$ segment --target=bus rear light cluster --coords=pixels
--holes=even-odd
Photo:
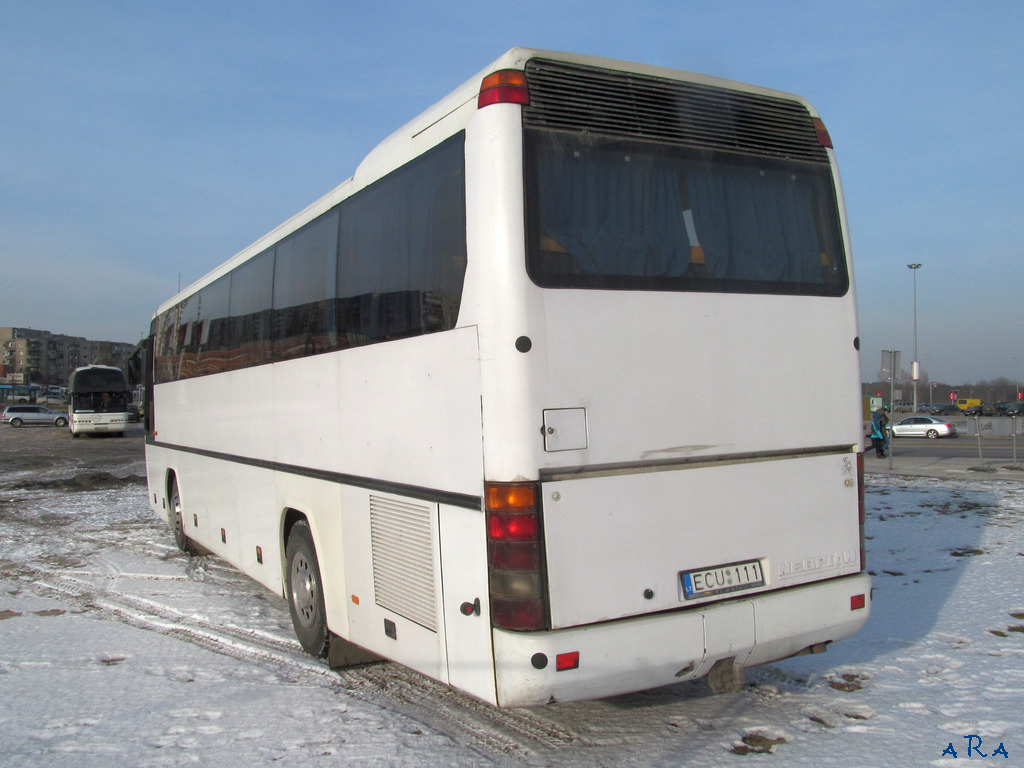
[[[833,144],[828,131],[823,121],[819,118],[812,118],[812,122],[815,130],[818,142],[822,147],[829,148],[833,148]]]
[[[498,103],[529,104],[530,100],[525,73],[519,70],[500,70],[489,75],[483,79],[478,99],[478,108]]]
[[[485,502],[491,613],[492,623],[495,627],[518,630],[540,630],[548,627],[542,548],[539,497],[537,484],[501,483],[488,483],[485,488]]]

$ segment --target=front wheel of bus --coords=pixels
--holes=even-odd
[[[328,650],[328,634],[322,585],[317,556],[309,525],[304,519],[294,524],[289,534],[286,547],[287,573],[287,595],[294,629],[301,645],[306,652],[317,658],[326,657]]]
[[[168,494],[171,516],[171,525],[177,547],[183,552],[190,555],[196,555],[198,551],[194,543],[185,535],[182,507],[176,476],[172,475],[170,481]]]

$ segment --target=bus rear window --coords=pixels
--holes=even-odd
[[[834,188],[828,164],[581,134],[541,130],[526,131],[526,174],[528,235],[527,272],[540,287],[750,293],[840,296],[848,292],[849,282]]]

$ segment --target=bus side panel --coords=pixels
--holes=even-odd
[[[479,354],[475,327],[341,350],[337,352],[157,385],[155,389],[155,439],[184,447],[194,446],[246,460],[257,460],[479,496],[482,474]]]
[[[449,684],[496,705],[495,682],[489,608],[485,519],[482,511],[442,505],[440,509],[440,538],[442,573],[442,605]]]
[[[177,480],[182,506],[184,530],[188,537],[278,594],[282,593],[280,514],[277,505],[278,494],[276,473],[228,461],[147,445],[147,462],[151,506],[170,525],[170,501],[166,498],[168,471],[173,472]]]

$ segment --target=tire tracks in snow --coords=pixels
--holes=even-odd
[[[578,733],[524,709],[498,709],[395,663],[381,662],[354,668],[332,670],[304,654],[296,640],[188,614],[158,602],[127,593],[118,587],[120,580],[152,580],[191,581],[187,573],[164,575],[122,572],[109,557],[91,557],[88,567],[56,571],[8,561],[0,565],[0,572],[41,596],[62,600],[80,611],[93,613],[104,619],[163,634],[219,654],[267,668],[282,678],[338,688],[354,698],[405,716],[500,765],[541,764],[566,748],[587,746],[585,739]]]

